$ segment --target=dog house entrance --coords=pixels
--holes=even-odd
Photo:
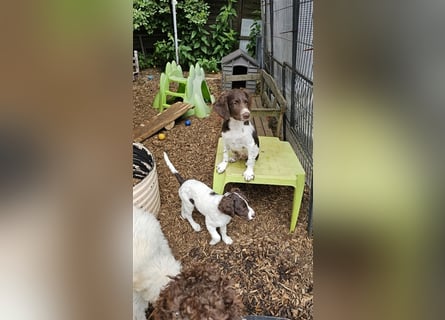
[[[234,66],[233,69],[233,75],[244,75],[248,73],[248,69],[247,66],[242,66],[242,65],[240,66]],[[232,89],[237,88],[246,88],[246,81],[233,81],[232,84]]]

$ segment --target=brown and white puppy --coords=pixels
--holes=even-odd
[[[171,172],[175,175],[180,185],[178,192],[179,196],[182,201],[181,213],[181,217],[188,220],[193,229],[197,232],[201,231],[201,226],[195,222],[192,216],[194,208],[204,215],[206,227],[211,236],[210,246],[217,243],[222,239],[226,244],[230,244],[234,241],[227,235],[227,225],[235,215],[242,217],[248,220],[254,219],[255,214],[254,210],[248,205],[247,201],[240,192],[239,189],[233,189],[223,195],[217,194],[209,187],[200,181],[193,179],[184,179],[178,172],[169,159],[164,151],[164,159]],[[219,228],[221,235],[217,232],[217,228]]]
[[[233,89],[223,93],[214,105],[215,110],[224,120],[222,127],[222,136],[224,148],[223,151],[223,160],[217,166],[217,173],[223,173],[226,169],[229,162],[234,162],[240,159],[246,160],[246,169],[243,174],[245,180],[249,181],[254,179],[254,166],[259,154],[259,139],[255,128],[250,120],[251,110],[251,98],[248,92],[241,89]],[[229,159],[229,152],[231,156]]]

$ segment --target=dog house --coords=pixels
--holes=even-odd
[[[257,74],[259,71],[259,66],[255,59],[248,55],[245,51],[239,49],[231,53],[221,59],[222,77],[223,90],[229,90],[235,88],[245,88],[252,92],[256,92],[256,80],[235,81],[231,81],[226,77],[232,75]]]

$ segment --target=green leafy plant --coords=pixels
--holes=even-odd
[[[179,62],[184,70],[198,62],[209,72],[217,71],[221,58],[233,50],[238,40],[236,32],[232,28],[233,20],[237,15],[234,6],[237,0],[227,0],[227,4],[222,6],[214,24],[210,28],[207,24],[209,13],[209,6],[205,0],[181,0],[176,4],[177,20]],[[168,62],[175,60],[175,52],[172,15],[170,5],[171,0],[133,0],[133,29],[141,32],[145,31],[149,34],[156,32],[164,35],[164,39],[157,41],[154,45],[154,51],[148,63],[162,68]]]
[[[198,59],[198,61],[197,61],[204,70],[208,73],[214,73],[219,71],[219,64],[220,62],[215,58],[213,57],[209,59],[205,58]]]
[[[175,60],[175,50],[173,42],[171,39],[164,39],[166,40],[161,40],[156,42],[154,45],[153,61],[155,66],[163,66],[168,62],[174,60]]]
[[[180,61],[185,61],[187,64],[184,66],[187,67],[190,65],[195,63],[196,59],[196,57],[194,53],[192,48],[188,45],[185,45],[184,43],[180,43],[178,47]]]
[[[215,24],[210,27],[212,31],[212,38],[211,40],[214,45],[212,51],[212,55],[215,59],[219,60],[226,55],[232,51],[234,47],[237,42],[237,34],[234,30],[232,26],[233,20],[237,15],[234,5],[238,1],[234,0],[228,0],[227,5],[221,6],[220,12],[216,18]]]
[[[260,21],[257,20],[256,19],[252,25],[251,24],[249,36],[249,41],[246,47],[248,53],[253,57],[255,56],[256,52],[257,37],[262,34],[261,33],[261,26]]]
[[[141,53],[142,54],[138,54],[139,67],[141,70],[146,69],[150,67],[154,66],[154,64],[153,57],[150,55],[145,55]]]
[[[149,35],[154,33],[157,30],[167,30],[169,26],[169,19],[159,19],[159,17],[171,14],[170,6],[169,4],[170,0],[133,0],[133,30],[146,31]]]

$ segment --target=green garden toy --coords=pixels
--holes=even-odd
[[[188,78],[184,78],[181,66],[177,64],[174,61],[166,64],[165,72],[161,74],[160,81],[160,89],[155,98],[152,106],[161,112],[175,102],[175,98],[180,98],[183,102],[188,103],[195,107],[191,109],[184,115],[185,117],[193,115],[200,118],[208,117],[212,109],[207,105],[208,103],[212,104],[216,100],[210,92],[205,80],[205,73],[202,67],[197,62],[195,66],[190,66],[189,74]],[[173,82],[177,84],[177,90],[173,91],[170,86]]]

